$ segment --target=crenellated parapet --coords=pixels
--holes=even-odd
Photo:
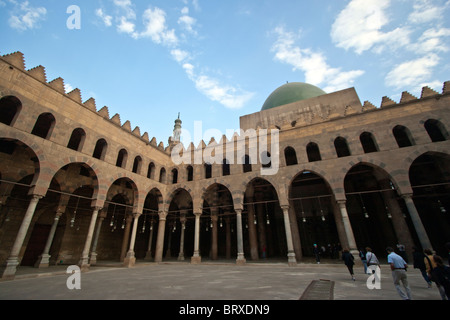
[[[278,129],[282,131],[298,127],[304,127],[325,122],[389,108],[408,103],[412,103],[445,95],[450,94],[450,81],[445,81],[443,86],[441,94],[427,86],[423,87],[419,98],[406,91],[402,92],[399,103],[386,96],[382,97],[379,107],[368,101],[361,103],[355,89],[351,88],[315,97],[247,115],[241,117],[241,130],[253,129],[257,132],[261,129]],[[67,93],[64,81],[61,77],[48,81],[45,67],[41,65],[27,70],[24,55],[18,51],[13,53],[2,55],[0,59],[8,63],[11,69],[15,68],[27,74],[34,79],[53,89],[89,111],[108,121],[129,134],[140,139],[148,145],[169,155],[171,151],[170,145],[166,147],[162,141],[158,142],[154,136],[151,140],[147,132],[142,135],[139,125],[133,128],[129,119],[123,123],[118,112],[111,117],[107,105],[97,110],[96,100],[92,97],[83,102],[81,89],[76,88]],[[232,143],[245,139],[237,131],[230,140],[224,134],[218,143],[213,137],[208,143],[202,140],[195,148],[192,143],[186,148],[182,146],[185,151],[189,150],[193,152]]]
[[[144,141],[146,144],[166,153],[170,153],[166,151],[162,142],[158,144],[154,138],[150,141],[148,133],[146,131],[141,137],[140,128],[137,126],[132,130],[130,121],[128,119],[122,126],[120,115],[116,113],[111,119],[110,117],[108,108],[106,105],[97,111],[96,101],[92,97],[83,102],[81,89],[76,88],[67,93],[66,91],[65,83],[63,78],[59,77],[50,81],[47,78],[45,67],[41,65],[35,67],[28,70],[26,68],[24,54],[18,51],[13,53],[2,55],[0,58],[12,66],[9,68],[15,68],[27,74],[36,80],[50,87],[59,93],[65,96],[85,108],[95,113],[102,118],[115,124],[130,134]]]

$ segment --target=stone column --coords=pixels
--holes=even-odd
[[[266,230],[266,218],[263,212],[264,208],[262,203],[258,203],[257,205],[256,203],[256,212],[257,220],[258,238],[259,252],[261,257],[263,258],[267,258],[267,251]],[[257,198],[262,200],[262,196]]]
[[[236,229],[237,237],[237,255],[236,264],[241,265],[245,264],[246,260],[244,256],[243,236],[242,219],[242,209],[235,209],[236,215],[237,231]]]
[[[121,253],[120,257],[120,261],[124,261],[126,255],[129,242],[131,225],[131,222],[133,218],[132,215],[125,213],[125,217],[124,218],[126,221],[125,229],[122,244]]]
[[[130,242],[130,247],[128,251],[123,265],[126,267],[132,267],[135,265],[135,261],[136,261],[134,249],[136,237],[138,222],[140,216],[141,215],[137,213],[133,213],[133,225],[131,237]]]
[[[94,231],[97,218],[98,214],[98,211],[102,208],[96,207],[95,207],[92,215],[91,220],[89,227],[88,232],[86,239],[85,244],[79,264],[81,271],[88,271],[89,269],[89,252],[91,245]]]
[[[291,230],[293,242],[294,250],[296,257],[296,261],[300,261],[302,258],[301,241],[299,232],[298,227],[297,218],[293,201],[290,201],[289,212],[289,217],[291,226]]]
[[[420,218],[419,214],[416,208],[412,198],[412,194],[403,194],[402,197],[404,199],[409,213],[417,234],[420,242],[423,249],[431,249],[432,251],[432,246],[428,236]]]
[[[154,261],[157,262],[162,262],[163,251],[164,245],[164,240],[165,230],[166,220],[168,213],[167,211],[160,211],[159,214],[159,219],[158,230],[156,248],[155,253],[155,257]]]
[[[413,256],[412,247],[414,246],[414,242],[410,233],[410,231],[406,222],[399,204],[397,198],[397,193],[393,190],[389,191],[383,191],[381,194],[392,217],[391,219],[394,229],[396,235],[399,243],[405,245],[406,249],[407,256],[409,261],[413,261]],[[387,189],[390,187],[389,180],[381,180],[380,183],[382,189]]]
[[[30,202],[17,235],[9,256],[7,260],[5,265],[1,267],[0,274],[2,279],[12,280],[15,276],[19,262],[18,260],[20,251],[27,233],[37,205],[42,196],[36,195],[32,195]]]
[[[226,237],[226,259],[230,259],[231,257],[231,223],[230,218],[228,215],[225,219]]]
[[[44,268],[49,267],[49,261],[50,257],[49,253],[54,237],[59,220],[62,214],[62,212],[57,212],[54,219],[50,232],[48,236],[46,244],[42,254],[39,257],[35,264],[36,269],[37,268]]]
[[[152,245],[154,229],[153,226],[153,221],[151,221],[150,228],[150,233],[149,237],[148,248],[145,258],[146,261],[151,261],[152,259]]]
[[[91,247],[90,262],[89,260],[90,265],[96,265],[97,259],[97,255],[96,250],[100,233],[103,221],[106,216],[107,212],[108,211],[104,210],[100,213],[99,217],[98,222],[93,240],[92,249]]]
[[[250,248],[250,255],[252,260],[258,260],[258,244],[256,228],[255,223],[254,209],[254,205],[251,203],[247,205],[248,213],[247,212],[248,221],[248,229]]]
[[[289,206],[287,205],[282,205],[281,208],[283,212],[285,229],[287,243],[288,253],[288,262],[289,266],[296,266],[297,262],[295,256],[292,237],[291,230],[289,215]]]
[[[191,258],[191,264],[197,264],[201,263],[201,258],[199,250],[200,232],[200,218],[202,213],[200,212],[196,212],[198,213],[194,213],[195,217],[195,227],[194,246],[194,253],[192,257]]]
[[[340,209],[342,220],[342,221],[344,228],[350,253],[354,256],[355,260],[355,265],[360,266],[362,266],[362,262],[359,256],[359,254],[351,225],[346,207],[346,200],[337,200]]]
[[[212,207],[211,212],[211,218],[212,226],[211,235],[212,239],[211,248],[211,259],[213,260],[217,260],[218,258],[218,214],[218,209]]]
[[[180,251],[178,256],[178,260],[180,261],[184,261],[185,260],[184,253],[184,239],[185,235],[186,219],[186,212],[188,211],[182,210],[180,213],[180,217],[181,229],[180,234]]]

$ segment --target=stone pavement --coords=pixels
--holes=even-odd
[[[300,263],[291,268],[285,263],[248,263],[242,267],[228,262],[203,262],[199,265],[192,265],[187,262],[145,263],[139,261],[134,268],[123,268],[107,266],[93,266],[89,272],[81,273],[81,289],[68,290],[66,283],[71,274],[66,274],[66,266],[55,266],[47,269],[19,268],[15,281],[0,281],[0,300],[272,300],[298,300],[302,297],[316,300],[333,298],[335,300],[401,300],[393,284],[389,265],[381,265],[381,289],[368,289],[366,283],[368,276],[364,274],[362,268],[355,268],[356,281],[352,281],[345,264],[325,263],[319,265],[311,263]],[[441,300],[436,286],[429,290],[418,269],[409,268],[408,278],[414,300]],[[313,281],[321,285],[323,293],[314,289]],[[311,291],[305,291],[309,287]]]

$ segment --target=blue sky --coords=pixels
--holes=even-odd
[[[355,87],[362,103],[367,100],[379,107],[383,95],[398,102],[403,91],[408,91],[419,98],[422,87],[426,85],[441,93],[443,81],[450,80],[450,0],[294,0],[154,0],[150,1],[128,0],[93,0],[89,1],[61,0],[0,0],[0,55],[20,51],[24,54],[27,70],[43,64],[49,81],[62,76],[68,91],[79,87],[84,102],[94,96],[98,110],[107,105],[111,117],[120,114],[122,124],[129,119],[132,129],[139,125],[141,134],[146,132],[166,145],[179,111],[185,129],[189,130],[196,145],[200,137],[193,137],[195,121],[202,121],[205,143],[211,138],[206,129],[217,129],[216,139],[229,130],[238,130],[240,116],[259,111],[269,94],[287,81],[309,82],[329,92]],[[71,4],[80,7],[80,29],[69,29],[67,23],[73,12],[66,13]]]

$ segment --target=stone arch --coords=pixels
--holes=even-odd
[[[156,248],[156,233],[158,228],[159,218],[159,213],[164,205],[163,200],[163,196],[161,192],[158,188],[154,187],[146,194],[142,213],[140,216],[138,222],[136,239],[135,244],[135,253],[136,259],[143,259],[150,262],[154,256]]]
[[[243,238],[248,240],[244,242],[244,248],[245,256],[253,260],[257,260],[260,258],[276,258],[285,257],[288,251],[286,239],[286,234],[284,216],[280,204],[281,202],[279,194],[280,187],[275,184],[271,176],[260,177],[259,175],[254,177],[248,177],[243,183],[244,188],[243,195],[243,209],[242,214],[243,234]]]
[[[384,166],[376,165],[370,162],[361,161],[353,165],[347,172],[344,179],[344,185],[347,211],[351,223],[357,246],[362,249],[368,246],[372,248],[374,252],[383,252],[387,246],[395,247],[396,243],[401,243],[407,247],[410,253],[414,242],[409,231],[412,224],[410,220],[405,219],[407,210],[404,202],[400,197],[398,190],[398,180],[394,178],[395,170],[389,170]]]
[[[127,176],[120,173],[117,173],[109,177],[108,181],[105,181],[103,185],[107,191],[105,201],[111,198],[110,192],[113,185],[120,185],[122,189],[127,189],[132,190],[132,194],[129,190],[126,197],[129,201],[128,205],[132,205],[132,209],[133,213],[138,213],[142,207],[144,200],[141,195],[136,182],[132,178]]]
[[[31,134],[32,134],[44,139],[50,139],[51,136],[56,123],[56,119],[54,115],[52,113],[48,112],[43,112],[45,113],[40,114],[37,119],[31,132]]]
[[[0,99],[0,122],[5,124],[9,126],[14,126],[15,123],[22,109],[22,103],[18,97],[14,96],[5,96]]]
[[[202,209],[202,215],[200,225],[200,238],[210,238],[212,241],[202,241],[200,247],[201,256],[210,256],[211,260],[216,260],[220,256],[230,259],[232,254],[231,251],[235,254],[236,243],[234,238],[231,238],[231,228],[235,229],[236,223],[236,218],[234,210],[233,197],[229,186],[219,182],[215,182],[202,189],[201,201]]]
[[[450,218],[448,213],[450,209],[450,155],[446,149],[447,152],[428,151],[421,154],[416,157],[409,167],[408,175],[412,191],[412,198],[431,245],[438,255],[444,256],[447,252],[444,244],[450,241]]]
[[[290,215],[291,227],[295,253],[298,260],[305,256],[313,257],[313,245],[317,244],[319,248],[324,247],[326,250],[323,257],[333,259],[337,259],[337,249],[340,244],[346,244],[346,237],[340,222],[340,213],[337,214],[336,200],[332,186],[322,173],[311,170],[303,169],[293,176],[289,182],[289,193]]]

